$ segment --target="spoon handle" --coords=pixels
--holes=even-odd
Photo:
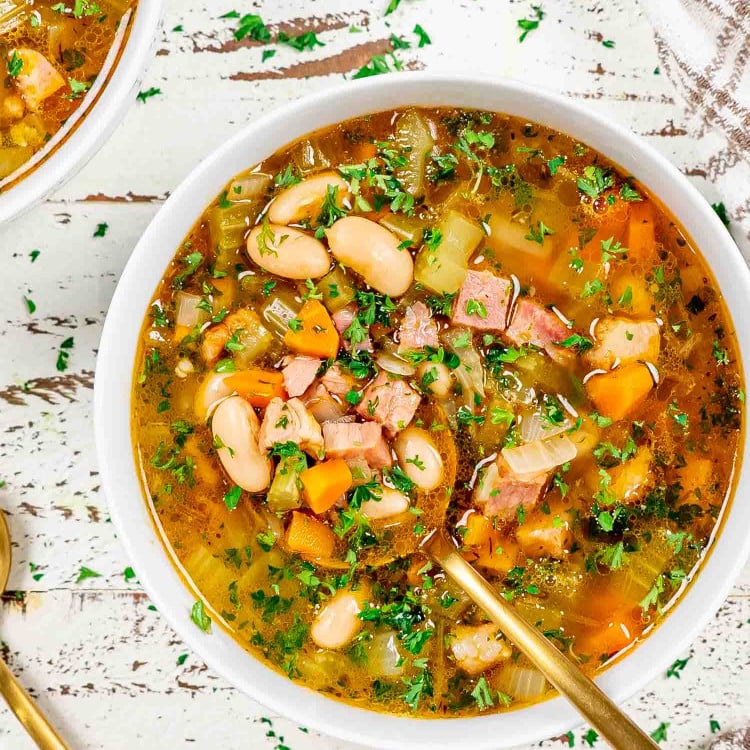
[[[0,658],[0,692],[15,715],[41,750],[69,750],[69,748],[49,723],[38,707],[16,679],[4,661]]]
[[[553,686],[573,704],[580,713],[615,750],[655,750],[659,746],[646,734],[597,687],[582,671],[553,645],[533,626],[520,616],[512,606],[505,602],[483,577],[457,553],[455,546],[438,531],[422,547],[446,572],[487,614],[499,627],[505,636],[529,658]]]

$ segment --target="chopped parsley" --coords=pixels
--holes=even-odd
[[[531,9],[533,13],[533,18],[517,19],[517,26],[523,31],[519,37],[519,42],[523,42],[531,31],[536,30],[539,26],[545,15],[541,5],[532,5]]]
[[[144,91],[140,91],[137,96],[136,99],[141,102],[144,103],[149,99],[162,93],[160,88],[152,87]]]
[[[197,600],[193,605],[191,612],[191,619],[198,628],[204,632],[209,632],[211,627],[211,619],[207,613],[206,613],[204,604],[202,600]]]

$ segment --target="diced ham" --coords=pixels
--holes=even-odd
[[[390,450],[382,434],[382,426],[374,422],[356,423],[338,423],[328,422],[323,425],[323,435],[326,454],[327,458],[341,458],[345,460],[358,459],[364,459],[372,469],[382,469],[393,465]]]
[[[570,518],[568,513],[556,508],[552,508],[549,513],[536,512],[531,516],[526,518],[516,529],[516,538],[524,555],[531,558],[546,558],[563,559],[572,546],[573,540]]]
[[[347,410],[346,405],[342,404],[341,400],[332,396],[331,394],[320,381],[315,381],[300,398],[308,410],[320,424],[330,421],[335,421],[343,417]]]
[[[351,324],[356,314],[356,307],[353,305],[348,305],[333,314],[332,318],[335,326],[341,337],[342,342],[346,351],[351,351],[352,347],[351,342],[343,335]],[[356,347],[356,351],[362,351],[373,352],[373,345],[369,334],[364,341],[357,343]]]
[[[462,625],[457,625],[450,640],[450,647],[453,655],[459,667],[471,675],[479,674],[500,662],[510,657],[512,652],[507,642],[499,635],[497,626],[493,624],[487,624],[478,626]]]
[[[502,456],[498,455],[497,459],[487,467],[479,479],[474,491],[474,502],[481,507],[485,516],[496,516],[503,520],[510,520],[516,517],[520,505],[526,510],[533,508],[538,503],[547,484],[549,476],[546,472],[530,474],[515,474]]]
[[[259,434],[259,448],[263,454],[267,453],[275,444],[280,443],[292,442],[298,444],[299,448],[317,459],[324,455],[324,443],[320,425],[300,400],[296,398],[292,398],[285,402],[278,398],[273,398],[267,406]]]
[[[290,397],[297,397],[302,395],[314,381],[321,364],[320,359],[303,356],[293,356],[287,358],[282,371],[286,391]]]
[[[202,355],[207,364],[212,364],[217,360],[224,350],[225,346],[235,332],[239,330],[255,330],[260,320],[256,313],[248,309],[240,308],[226,317],[222,322],[213,325],[204,331],[201,346]]]
[[[571,331],[555,312],[532,300],[526,298],[519,300],[512,321],[508,327],[506,333],[507,337],[514,343],[520,346],[531,344],[543,350],[553,359],[563,364],[568,364],[575,355],[573,350],[556,345],[570,337]]]
[[[356,388],[356,380],[352,374],[346,371],[339,364],[334,364],[324,373],[320,380],[330,394],[337,396],[343,399],[350,391]]]
[[[421,396],[404,381],[383,371],[367,386],[356,412],[365,419],[374,421],[382,425],[391,437],[406,427],[412,420],[421,400]]]
[[[20,48],[8,54],[9,61],[15,56],[21,63],[20,72],[12,79],[28,108],[35,111],[44,100],[65,86],[65,79],[45,56],[34,50],[26,48]]]
[[[594,330],[594,334],[597,344],[585,355],[588,361],[594,368],[609,369],[616,363],[625,364],[640,361],[656,364],[660,351],[660,331],[658,323],[654,320],[644,320],[638,321],[622,317],[605,317],[598,322]]]
[[[399,353],[423,349],[426,345],[437,349],[439,345],[437,323],[432,319],[429,308],[423,302],[417,302],[407,308],[399,328],[399,344],[398,349]]]
[[[454,304],[451,321],[453,325],[465,325],[478,330],[489,330],[504,331],[506,327],[508,310],[512,298],[513,286],[511,281],[496,276],[488,271],[468,271]]]

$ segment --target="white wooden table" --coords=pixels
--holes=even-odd
[[[632,0],[547,0],[542,25],[519,45],[517,19],[531,16],[529,3],[510,0],[404,0],[396,12],[384,19],[385,0],[284,0],[251,3],[246,0],[172,0],[145,87],[159,87],[163,93],[137,105],[98,156],[72,181],[49,200],[0,232],[3,268],[0,301],[0,443],[0,506],[7,514],[15,545],[9,594],[2,601],[2,654],[75,749],[238,748],[340,749],[351,746],[304,731],[241,695],[191,654],[153,608],[135,580],[125,580],[126,559],[116,539],[99,485],[92,430],[92,384],[98,338],[115,283],[138,237],[166,197],[201,158],[247,122],[285,101],[330,85],[388,48],[391,31],[415,42],[411,29],[419,22],[432,37],[432,46],[398,52],[406,68],[479,71],[517,78],[560,91],[632,128],[676,164],[712,202],[718,200],[694,154],[695,136],[683,127],[683,105],[664,76],[655,73],[658,62],[650,28]],[[723,607],[684,657],[689,659],[678,677],[660,676],[627,706],[649,731],[669,721],[666,748],[704,748],[714,719],[725,730],[750,720],[750,573],[747,569]],[[315,30],[326,46],[302,53],[286,47],[262,64],[259,46],[231,42],[232,21],[217,17],[233,9],[257,13],[289,34]],[[0,749],[27,750],[33,746],[9,712],[0,708]],[[61,342],[73,336],[68,371],[59,373],[54,365]],[[81,565],[102,574],[75,584]],[[92,236],[100,222],[109,225],[105,238]],[[22,296],[35,300],[36,313],[28,314]],[[558,739],[541,744],[547,748],[568,746]],[[576,747],[583,746],[583,728],[575,732]],[[248,167],[238,153],[237,168]],[[41,251],[32,264],[30,251]]]

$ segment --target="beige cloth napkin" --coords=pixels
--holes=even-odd
[[[640,0],[654,28],[663,73],[667,75],[684,98],[689,130],[698,133],[697,145],[707,180],[714,185],[731,221],[730,230],[746,259],[750,262],[750,0]]]

